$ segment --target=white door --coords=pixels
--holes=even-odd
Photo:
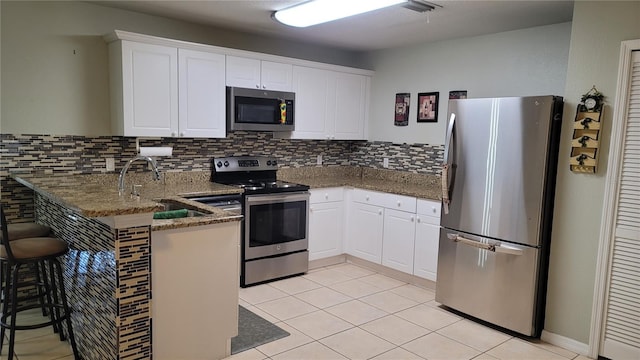
[[[344,216],[343,207],[343,202],[327,202],[323,203],[310,204],[309,223],[309,260],[314,260],[343,254],[342,240],[343,220]]]
[[[295,104],[295,130],[291,135],[292,138],[311,139],[326,139],[329,132],[327,125],[327,118],[329,114],[329,105],[328,100],[331,93],[330,90],[331,82],[330,71],[319,69],[298,66],[294,66],[293,71],[293,90],[296,95]]]
[[[220,54],[180,49],[178,53],[179,75],[179,133],[172,136],[189,137],[223,138],[226,136],[225,107],[225,56]]]
[[[620,171],[606,179],[617,185],[617,199],[614,199],[613,218],[613,239],[609,270],[608,287],[605,301],[604,318],[600,355],[613,359],[640,359],[640,353],[640,50],[632,52],[631,60],[627,103],[620,136],[621,148],[611,149],[619,152],[617,159],[610,159],[610,163],[617,162],[620,166]],[[618,130],[615,124],[613,129]],[[612,139],[613,145],[616,139]]]
[[[277,63],[277,62],[261,61],[261,84],[263,89],[290,92],[292,89],[292,81],[293,67],[291,64]]]
[[[415,214],[391,209],[385,209],[384,216],[384,225],[382,259],[382,265],[407,273],[413,274],[414,249],[415,227]]]
[[[260,88],[261,65],[260,60],[240,57],[232,56],[226,56],[226,84],[229,86],[247,88]]]
[[[335,73],[335,81],[336,87],[333,96],[335,97],[334,130],[335,139],[352,140],[361,140],[366,138],[364,132],[368,103],[368,89],[366,76],[343,73]]]
[[[352,202],[350,208],[348,232],[346,241],[348,245],[349,254],[375,263],[380,264],[382,251],[383,227],[384,221],[383,217],[384,211],[382,207],[370,205],[362,203]]]
[[[432,281],[436,281],[439,238],[439,218],[417,214],[414,254],[414,265],[413,274]]]
[[[177,49],[173,47],[122,41],[123,102],[124,124],[124,136],[170,136],[178,131],[178,68]]]

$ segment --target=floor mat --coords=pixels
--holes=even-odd
[[[239,323],[238,336],[231,338],[231,354],[235,354],[255,347],[267,343],[290,335],[289,333],[261,317],[239,305]]]

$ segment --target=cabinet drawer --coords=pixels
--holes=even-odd
[[[416,212],[416,198],[408,196],[399,195],[359,189],[354,189],[352,201],[385,207],[385,208],[398,210],[408,212]]]
[[[438,218],[438,222],[439,224],[439,219],[441,215],[441,202],[437,201],[418,199],[417,202],[417,213],[421,215],[426,215]]]
[[[359,189],[354,189],[352,196],[352,201],[356,202],[369,204],[372,205],[385,207],[385,200],[384,198],[387,194],[379,192]]]
[[[317,203],[343,201],[344,191],[342,187],[332,188],[310,189],[310,204]]]
[[[383,205],[385,208],[398,210],[407,212],[416,213],[416,198],[414,197],[392,194],[385,193],[383,197]]]

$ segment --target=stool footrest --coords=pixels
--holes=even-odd
[[[60,324],[67,319],[67,315],[63,313],[64,307],[60,304],[49,304],[45,303],[45,306],[50,309],[52,307],[60,309],[62,312],[59,318],[55,319],[50,319],[49,321],[41,323],[25,325],[16,325],[14,330],[29,330],[41,328],[49,326],[56,324]],[[7,322],[7,318],[10,318],[10,313],[5,316],[0,316],[0,327],[9,329],[12,326]],[[30,305],[16,308],[16,314],[22,311],[39,308],[42,306],[39,304],[34,304]]]

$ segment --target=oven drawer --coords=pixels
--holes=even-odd
[[[243,285],[248,285],[288,276],[304,273],[308,271],[309,255],[308,251],[303,251],[292,253],[276,257],[272,257],[248,261],[244,262],[244,272]]]

